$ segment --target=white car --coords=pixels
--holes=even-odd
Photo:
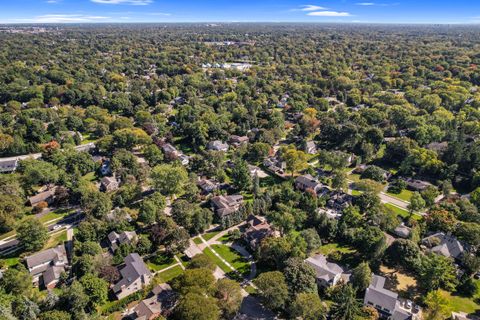
[[[407,309],[411,309],[413,306],[413,302],[410,300],[406,300],[405,305]]]

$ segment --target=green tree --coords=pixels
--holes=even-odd
[[[442,288],[452,292],[457,284],[456,270],[453,262],[449,259],[443,256],[435,254],[430,254],[423,257],[419,275],[420,281],[421,286],[427,291],[431,291],[436,290]]]
[[[220,309],[217,305],[216,299],[194,292],[190,292],[181,297],[174,311],[176,318],[184,320],[213,320],[220,319],[220,315],[221,313]]]
[[[416,192],[414,192],[410,200],[410,203],[407,207],[411,215],[415,212],[417,212],[424,208],[426,204],[425,200],[422,197],[420,193]]]
[[[195,292],[207,294],[212,292],[214,288],[215,280],[211,270],[204,268],[197,269],[188,269],[181,275],[176,278],[172,281],[172,288],[182,294],[186,294],[189,292]]]
[[[106,280],[101,279],[96,276],[91,274],[88,274],[82,277],[80,281],[83,286],[85,294],[88,294],[90,305],[91,303],[92,308],[102,304],[107,301],[109,286]]]
[[[427,307],[425,311],[424,318],[426,320],[442,320],[446,319],[449,315],[449,302],[442,294],[438,289],[434,291],[430,291],[425,298],[424,302]]]
[[[20,223],[17,229],[17,238],[23,245],[26,251],[37,251],[41,249],[45,244],[49,237],[47,228],[44,225],[34,218],[30,218],[25,220]]]
[[[175,195],[179,196],[183,194],[185,190],[185,186],[188,181],[188,174],[185,168],[181,166],[177,166],[169,164],[162,164],[158,165],[152,169],[151,176],[155,188],[164,195],[169,196]]]
[[[362,262],[356,267],[352,270],[352,273],[350,281],[353,287],[354,288],[359,292],[363,292],[370,284],[372,276],[372,272],[367,262]]]
[[[225,278],[224,278],[217,281],[216,287],[216,291],[215,295],[218,300],[218,304],[223,314],[224,318],[228,319],[232,318],[236,315],[240,308],[243,298],[241,291],[242,290],[238,282]]]
[[[291,296],[295,296],[300,293],[309,292],[316,292],[317,288],[316,279],[316,273],[314,269],[302,259],[298,258],[291,258],[286,261],[284,272],[285,279],[289,288]]]
[[[20,295],[24,295],[28,296],[28,292],[29,292],[32,286],[32,278],[30,274],[26,268],[22,265],[17,265],[17,266],[9,268],[3,273],[3,276],[0,280],[0,284],[3,289],[8,293],[20,296]]]
[[[354,319],[361,314],[361,306],[360,302],[356,298],[355,293],[355,289],[350,285],[341,285],[336,290],[333,295],[332,299],[334,303],[331,308],[330,315],[333,320],[349,320]]]
[[[212,271],[212,272],[216,270],[216,265],[212,260],[211,258],[206,255],[202,253],[203,254],[198,254],[193,257],[190,261],[188,265],[188,269],[193,269],[204,268]]]
[[[324,306],[317,293],[299,293],[295,298],[290,308],[290,312],[292,316],[296,319],[309,320],[325,320],[327,316],[327,313]]]
[[[42,320],[71,320],[71,317],[69,313],[64,311],[57,310],[53,310],[51,311],[47,311],[39,315],[39,319]]]
[[[232,170],[232,176],[233,184],[237,190],[247,191],[251,190],[252,184],[252,180],[248,166],[248,163],[245,161],[240,159],[236,161],[235,160],[234,167]]]
[[[254,281],[259,290],[259,295],[267,307],[273,310],[277,310],[282,309],[285,305],[287,301],[289,293],[287,284],[284,276],[281,272],[277,271],[271,272],[266,272],[259,275]]]

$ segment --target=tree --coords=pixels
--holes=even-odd
[[[188,269],[181,275],[176,278],[172,281],[172,288],[182,294],[186,294],[189,292],[194,292],[207,294],[212,292],[215,284],[215,279],[213,275],[211,270],[204,268],[199,268],[197,269]]]
[[[233,185],[234,185],[236,189],[243,191],[247,191],[251,190],[252,184],[252,180],[248,166],[248,163],[243,160],[239,159],[235,161],[234,166],[232,170],[232,175]]]
[[[278,271],[271,272],[266,272],[259,275],[254,281],[259,290],[259,295],[262,299],[267,307],[273,310],[278,310],[283,308],[288,298],[288,287],[286,283],[284,275]]]
[[[140,207],[138,218],[138,221],[143,223],[149,225],[153,223],[157,220],[159,216],[163,214],[166,206],[166,200],[164,196],[158,192],[156,192],[141,202]]]
[[[282,237],[274,238],[276,237],[268,237],[262,241],[260,246],[259,253],[259,259],[267,265],[271,266],[282,267],[286,260],[290,257],[292,250],[292,245],[286,238]]]
[[[154,186],[158,191],[167,196],[175,195],[179,196],[183,194],[185,186],[188,181],[188,174],[185,168],[181,166],[177,166],[169,164],[162,164],[158,165],[152,169],[151,176]]]
[[[292,317],[299,318],[303,320],[325,320],[327,313],[324,306],[317,293],[299,293],[295,298],[291,306],[290,311]]]
[[[430,254],[423,257],[419,275],[420,281],[421,286],[427,291],[431,291],[436,290],[441,288],[445,289],[449,291],[453,291],[457,283],[456,270],[451,260],[443,256],[435,254]]]
[[[435,290],[429,292],[426,297],[424,302],[427,307],[425,311],[424,318],[426,320],[442,320],[449,316],[448,308],[449,304],[448,300],[443,296],[439,290]]]
[[[361,179],[369,179],[378,182],[384,182],[385,180],[385,171],[382,169],[376,166],[372,165],[373,166],[368,166],[363,172],[361,175]]]
[[[24,184],[27,189],[29,189],[37,185],[41,185],[58,182],[60,175],[61,170],[57,167],[51,163],[40,160],[27,159],[20,162],[17,170],[22,174],[22,179]]]
[[[190,261],[188,265],[188,269],[193,269],[204,268],[212,271],[212,272],[216,270],[216,265],[212,260],[211,258],[206,255],[202,253],[203,254],[198,254],[193,257]]]
[[[38,314],[40,313],[40,309],[37,304],[26,297],[22,296],[16,296],[13,301],[12,304],[13,314],[19,319],[23,320],[32,319],[36,319]]]
[[[284,148],[281,149],[281,156],[282,158],[286,163],[287,170],[291,172],[292,176],[296,172],[306,167],[307,165],[307,159],[306,154],[302,151],[295,149],[295,147],[291,146]]]
[[[305,241],[307,245],[307,253],[310,253],[319,248],[322,244],[320,237],[317,231],[313,228],[309,228],[309,229],[302,230],[300,234],[301,236]]]
[[[108,194],[100,192],[97,190],[93,190],[89,188],[81,190],[81,197],[80,201],[82,209],[84,210],[87,215],[90,215],[98,219],[100,219],[104,217],[111,211],[112,207],[112,202]]]
[[[3,274],[3,276],[0,280],[0,285],[7,293],[11,293],[15,295],[26,295],[31,288],[32,281],[32,277],[28,271],[24,266],[20,264],[15,267],[8,268]]]
[[[339,285],[339,288],[335,290],[332,299],[334,303],[331,308],[330,315],[333,320],[349,320],[354,319],[361,314],[361,306],[360,302],[356,299],[355,294],[355,290],[351,285],[347,284]]]
[[[26,251],[37,251],[41,249],[45,244],[49,237],[47,228],[41,223],[37,220],[33,218],[30,218],[25,220],[20,223],[17,229],[17,238],[23,245]]]
[[[354,288],[359,292],[363,292],[370,284],[372,276],[372,272],[367,262],[362,262],[356,267],[352,270],[351,280],[350,281],[353,287]]]
[[[154,166],[160,164],[163,160],[164,159],[163,152],[154,144],[152,144],[147,146],[143,149],[143,153],[150,166]]]
[[[294,296],[300,293],[309,292],[316,292],[317,288],[316,279],[316,273],[314,269],[302,259],[298,258],[291,258],[286,261],[284,272],[285,279],[289,288],[290,294]]]
[[[396,239],[389,247],[386,252],[388,262],[395,266],[400,266],[405,268],[410,271],[416,271],[420,265],[421,261],[421,254],[420,249],[417,244],[410,240],[404,239]]]
[[[223,317],[229,319],[234,317],[237,313],[240,308],[243,298],[240,287],[239,283],[230,279],[224,278],[217,281],[216,287],[216,291],[215,295],[218,300],[218,304],[223,313]]]
[[[97,306],[103,304],[107,300],[108,296],[108,282],[91,274],[88,274],[81,278],[80,282],[83,286],[85,294],[87,294],[89,298],[89,301],[91,305],[92,309]]]
[[[53,311],[47,311],[39,315],[39,319],[42,320],[71,320],[71,316],[68,312],[56,310],[51,310]]]
[[[192,292],[186,294],[180,298],[179,302],[174,311],[174,313],[177,319],[188,320],[213,320],[220,319],[220,310],[215,299],[198,293]]]
[[[335,171],[335,172],[332,179],[332,188],[333,188],[338,191],[346,190],[348,186],[347,177],[346,173],[343,171]]]
[[[89,302],[89,297],[85,292],[83,287],[81,283],[75,280],[71,285],[65,288],[64,289],[60,297],[60,302],[64,310],[65,310],[73,314],[79,314],[83,313]]]

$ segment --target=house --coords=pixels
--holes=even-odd
[[[305,145],[305,152],[308,154],[315,154],[317,153],[317,149],[316,145],[314,141],[307,141]]]
[[[1,159],[0,162],[0,173],[10,173],[15,171],[18,165],[18,159],[16,158],[12,159]]]
[[[247,164],[250,175],[252,178],[259,174],[259,173],[261,169],[258,167],[253,165]]]
[[[232,135],[229,140],[230,144],[231,144],[236,147],[241,146],[239,145],[245,144],[249,142],[249,138],[246,136],[242,136]]]
[[[346,193],[342,192],[332,191],[330,194],[330,198],[327,202],[327,207],[339,211],[341,211],[347,207],[352,203],[353,197],[350,195]]]
[[[366,290],[364,300],[364,305],[374,307],[379,313],[381,319],[397,320],[418,319],[407,306],[406,304],[398,299],[398,294],[384,288],[385,284],[386,278],[377,275],[373,275],[370,286]]]
[[[168,143],[165,143],[161,145],[161,148],[165,156],[168,160],[176,160],[179,156],[180,154],[178,150],[172,145]]]
[[[335,219],[338,220],[342,217],[342,213],[336,210],[331,209],[327,208],[326,209],[322,208],[318,208],[317,211],[317,212],[321,214],[325,214],[327,218],[331,219]]]
[[[145,264],[142,258],[136,253],[133,253],[124,258],[124,267],[119,270],[121,275],[121,280],[116,283],[113,287],[113,291],[117,298],[121,299],[142,289],[143,287],[148,285],[153,277],[153,276]]]
[[[153,289],[149,296],[133,308],[133,314],[129,318],[140,320],[151,320],[155,319],[159,316],[166,313],[174,307],[176,300],[176,295],[169,285],[165,283],[157,285]]]
[[[190,161],[190,157],[186,155],[181,153],[180,155],[179,153],[178,159],[183,166],[187,166],[188,165]]]
[[[200,179],[199,181],[198,179],[197,185],[202,191],[205,194],[211,193],[218,189],[219,185],[215,182],[211,180],[207,179]]]
[[[278,175],[283,176],[284,173],[286,169],[286,162],[284,161],[279,160],[275,158],[268,158],[263,161],[263,165],[271,172]]]
[[[405,179],[404,179],[406,183],[408,188],[414,191],[418,191],[418,192],[422,191],[426,189],[430,186],[432,186],[432,184],[426,181],[425,181],[409,178]]]
[[[235,212],[239,209],[243,202],[243,195],[233,195],[227,196],[221,195],[212,198],[211,201],[213,211],[217,214],[220,218],[231,214]]]
[[[454,236],[441,232],[436,233],[427,237],[422,240],[422,244],[426,246],[430,252],[437,254],[443,255],[443,256],[455,259],[461,259],[465,250],[461,242],[457,240]]]
[[[110,232],[107,237],[109,241],[110,251],[114,252],[117,250],[120,245],[125,243],[130,244],[137,238],[137,235],[135,231],[124,231],[119,234],[118,234],[114,231]]]
[[[33,207],[37,206],[40,202],[45,202],[49,204],[53,203],[56,189],[56,187],[53,187],[28,198],[28,200],[29,204]]]
[[[307,175],[298,176],[295,180],[295,184],[296,188],[302,191],[309,190],[311,190],[317,193],[322,189],[322,184],[317,181],[314,177],[309,174],[305,174]]]
[[[308,258],[304,261],[314,269],[316,273],[316,277],[318,285],[322,287],[328,287],[337,285],[342,278],[344,272],[343,268],[338,265],[334,263],[328,262],[325,256],[321,254],[319,254]]]
[[[54,248],[48,249],[26,257],[25,259],[27,267],[33,279],[33,282],[38,285],[42,284],[49,289],[54,288],[60,279],[60,274],[65,271],[65,267],[69,264],[65,247],[63,244]]]
[[[101,183],[100,190],[104,192],[108,192],[117,190],[119,188],[119,184],[118,180],[114,177],[105,177],[101,179]]]
[[[265,218],[257,216],[252,215],[247,218],[247,227],[243,235],[243,239],[249,244],[252,250],[256,250],[265,238],[275,236],[275,232],[271,226],[266,220]]]
[[[393,230],[393,233],[397,236],[401,238],[407,239],[410,238],[411,230],[412,229],[406,226],[402,223]]]
[[[229,147],[228,144],[224,143],[223,142],[219,140],[215,140],[208,143],[207,148],[209,150],[217,151],[221,151],[225,152],[228,151]]]

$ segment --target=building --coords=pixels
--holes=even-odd
[[[338,265],[334,263],[328,262],[325,256],[320,254],[308,258],[304,261],[314,269],[316,273],[316,277],[318,285],[322,287],[328,287],[337,285],[342,278],[344,272],[343,268]],[[345,276],[347,279],[348,277],[346,274]]]
[[[161,148],[165,156],[168,160],[174,160],[178,158],[180,154],[178,150],[172,145],[169,143],[165,143],[161,145]]]
[[[241,146],[239,145],[245,144],[249,142],[249,138],[246,136],[242,136],[232,135],[229,140],[230,144],[236,147]]]
[[[224,143],[223,142],[219,140],[215,140],[208,143],[207,148],[209,150],[217,151],[221,151],[225,152],[228,151],[229,147],[228,144]]]
[[[374,307],[379,313],[381,319],[400,320],[417,319],[416,315],[413,314],[411,308],[409,309],[405,303],[405,302],[398,299],[398,294],[384,288],[386,280],[386,278],[377,275],[373,275],[370,286],[366,290],[364,300],[364,305]]]
[[[393,233],[397,236],[401,238],[407,239],[410,238],[411,230],[412,229],[406,226],[402,223],[393,230]]]
[[[136,253],[133,253],[124,258],[124,267],[119,270],[121,275],[121,280],[116,283],[113,287],[113,291],[117,298],[121,299],[142,289],[143,287],[148,285],[153,277],[153,276],[145,264],[142,258]]]
[[[108,176],[112,174],[111,165],[111,164],[110,160],[106,159],[104,160],[103,160],[100,168],[100,172],[102,176]]]
[[[109,241],[110,251],[114,252],[117,250],[120,245],[125,243],[130,244],[137,239],[137,235],[135,231],[124,231],[119,234],[118,234],[114,231],[110,232],[107,237]]]
[[[330,198],[327,202],[327,207],[338,211],[341,211],[351,205],[353,198],[352,196],[346,193],[342,192],[332,191],[330,194]]]
[[[455,259],[461,259],[465,250],[461,242],[457,240],[454,236],[441,232],[436,233],[427,237],[422,240],[422,244],[426,246],[430,252],[437,254],[443,255],[443,256]]]
[[[114,177],[105,177],[101,179],[101,181],[100,190],[104,192],[108,192],[117,190],[119,188],[119,184],[118,180]]]
[[[211,200],[212,208],[219,218],[229,215],[239,210],[239,209],[243,203],[243,195],[233,195],[227,196],[221,195],[212,198]]]
[[[295,180],[295,184],[296,188],[302,191],[309,190],[311,190],[317,193],[322,189],[322,184],[317,181],[314,177],[309,174],[305,174],[307,175],[298,176]]]
[[[0,173],[10,173],[15,171],[18,165],[18,159],[16,158],[12,158],[14,159],[1,159],[0,162]]]
[[[251,215],[247,220],[247,227],[243,235],[243,239],[249,244],[252,250],[256,250],[265,238],[275,236],[275,232],[271,225],[267,222],[265,218]]]
[[[181,154],[178,155],[178,159],[183,166],[187,166],[190,162],[190,157],[186,155],[181,153]]]
[[[151,320],[155,319],[161,315],[166,313],[174,307],[176,300],[176,295],[169,285],[165,283],[157,285],[153,289],[149,296],[133,308],[133,313],[129,318],[140,320]]]
[[[409,178],[405,179],[404,179],[406,183],[408,188],[414,191],[418,191],[418,192],[422,191],[426,189],[430,186],[432,186],[432,184],[426,181],[425,181]]]
[[[266,168],[268,170],[271,172],[280,176],[283,176],[286,169],[286,162],[275,158],[268,158],[263,161],[263,164]]]
[[[37,206],[40,202],[45,202],[49,205],[53,203],[55,195],[56,187],[54,187],[46,190],[28,198],[29,204],[33,207]]]
[[[35,284],[39,285],[43,284],[46,288],[50,289],[55,287],[59,280],[61,273],[65,271],[65,268],[68,264],[68,259],[65,247],[63,244],[54,248],[48,249],[26,257],[25,259],[27,267],[32,277]]]
[[[316,145],[314,141],[307,141],[305,147],[305,152],[308,154],[315,154],[317,153],[317,149]]]
[[[204,194],[208,194],[213,192],[218,189],[219,186],[218,183],[208,179],[200,179],[199,181],[198,179],[197,185],[202,191]]]

